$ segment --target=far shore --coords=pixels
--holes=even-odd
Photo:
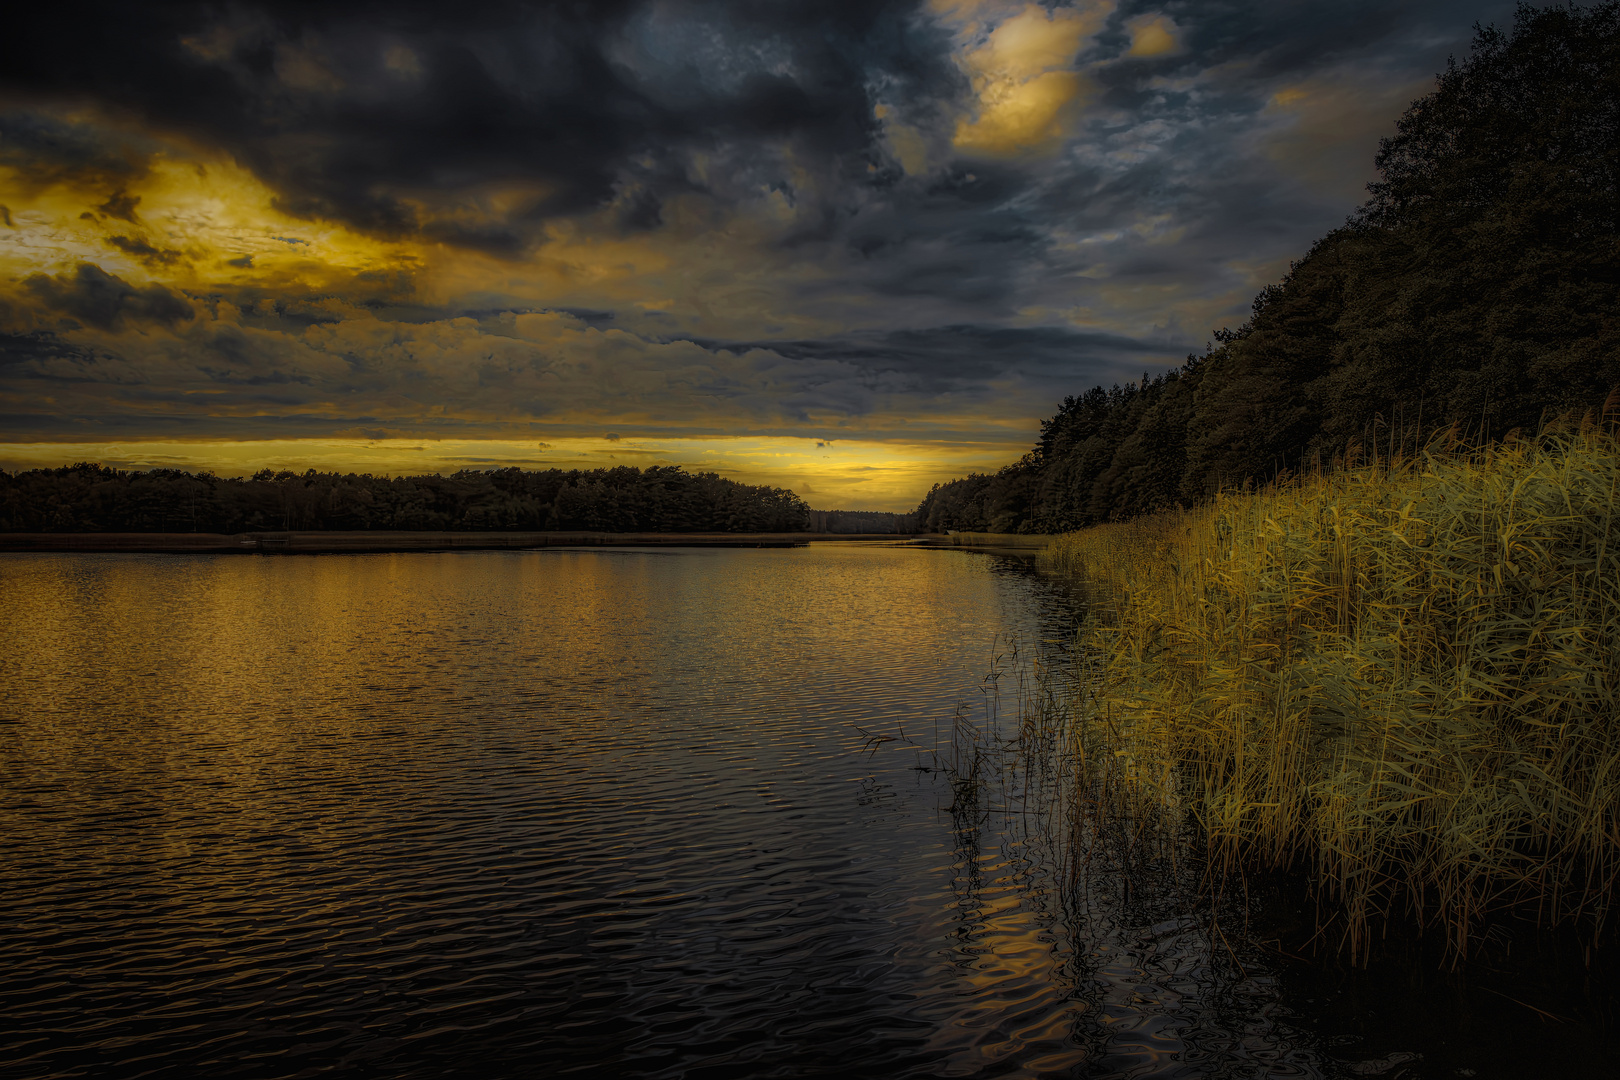
[[[1048,543],[1051,537],[980,533],[920,534],[890,533],[704,533],[518,532],[379,531],[285,531],[230,534],[202,533],[0,533],[0,552],[66,553],[273,554],[367,553],[521,549],[591,546],[633,546],[787,548],[830,542],[891,543],[932,547],[952,547],[1031,555]]]

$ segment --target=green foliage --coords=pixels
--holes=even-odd
[[[934,489],[917,510],[919,520],[942,528],[1053,533],[1204,500],[1214,493],[1381,447],[1422,446],[1431,433],[1451,427],[1481,441],[1539,428],[1546,417],[1592,409],[1620,382],[1620,2],[1586,8],[1518,8],[1513,34],[1482,28],[1467,61],[1448,65],[1431,94],[1413,103],[1381,146],[1370,200],[1344,226],[1318,241],[1281,282],[1263,289],[1240,329],[1217,331],[1215,347],[1168,375],[1066,399],[1030,456],[992,476],[972,476]]]
[[[263,470],[246,480],[165,469],[134,473],[85,462],[66,468],[0,474],[0,532],[234,532],[272,530],[577,530],[671,532],[696,531],[763,532],[805,530],[809,507],[790,490],[740,484],[711,473],[688,474],[680,466],[628,467],[582,471],[504,469],[492,471],[390,478],[368,475]]]

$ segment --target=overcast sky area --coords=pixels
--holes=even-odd
[[[1362,202],[1379,140],[1452,55],[1466,56],[1474,23],[1510,23],[1511,5],[1470,3],[821,3],[751,3],[42,5],[10,20],[0,43],[0,468],[95,460],[126,467],[323,468],[387,473],[671,462],[794,489],[817,508],[911,509],[932,483],[1016,460],[1064,396],[1165,370],[1245,318],[1253,296]]]

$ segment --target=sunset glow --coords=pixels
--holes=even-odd
[[[935,481],[1016,460],[1063,396],[1168,369],[1244,314],[1253,294],[1359,200],[1379,134],[1479,12],[1414,11],[1356,46],[1333,41],[1333,27],[1091,3],[938,2],[845,16],[650,5],[591,19],[538,8],[508,33],[482,17],[413,16],[384,28],[336,13],[271,16],[257,8],[161,17],[122,28],[141,46],[114,58],[17,59],[0,84],[0,467],[15,468],[80,460],[238,472],[292,466],[379,471],[668,462],[792,488],[816,505],[905,510]]]

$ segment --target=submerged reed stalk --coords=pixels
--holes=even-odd
[[[1489,912],[1529,904],[1549,924],[1576,919],[1596,937],[1609,913],[1620,868],[1620,539],[1614,535],[1620,442],[1590,424],[1496,447],[1303,477],[1257,493],[1224,496],[1208,507],[1089,529],[1059,538],[1044,557],[1095,589],[1094,617],[1085,632],[1096,670],[1085,707],[1072,712],[1069,757],[1080,762],[1107,758],[1107,790],[1120,820],[1188,819],[1208,846],[1208,866],[1219,875],[1309,865],[1323,897],[1337,908],[1345,948],[1364,957],[1379,922],[1402,911],[1444,931],[1453,957],[1465,956]]]

